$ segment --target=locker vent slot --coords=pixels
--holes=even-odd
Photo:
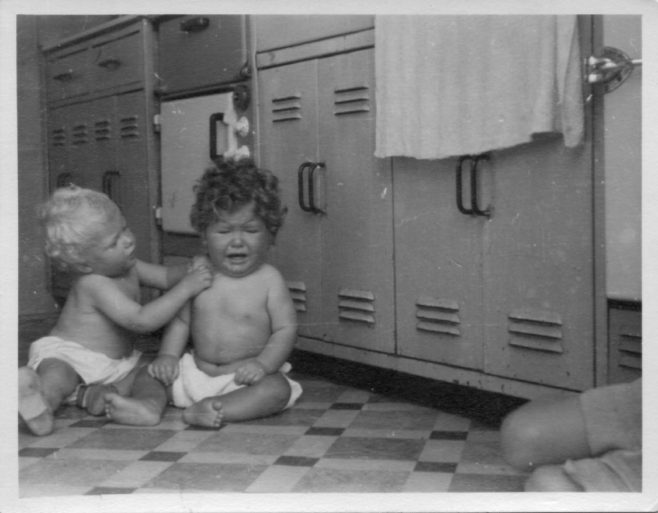
[[[102,141],[111,139],[111,125],[110,121],[106,120],[97,121],[94,125],[94,136],[96,141]]]
[[[119,123],[120,127],[119,130],[121,139],[135,139],[140,137],[140,133],[139,120],[138,116],[128,116],[130,117],[121,118]]]
[[[642,341],[641,332],[638,332],[636,327],[631,326],[622,326],[619,333],[619,344],[618,348],[619,354],[619,366],[638,370],[642,370],[642,347],[641,345]]]
[[[73,126],[72,131],[72,144],[75,146],[87,144],[89,139],[88,128],[86,124],[82,124]]]
[[[369,291],[364,291],[352,289],[341,289],[338,294],[338,307],[340,320],[352,321],[366,324],[371,326],[375,324],[375,319],[374,294]]]
[[[423,296],[416,300],[416,317],[418,321],[415,328],[419,331],[457,336],[461,335],[460,325],[459,308],[458,302]]]
[[[66,136],[66,130],[63,128],[57,128],[52,130],[52,142],[53,146],[66,146],[67,137]]]
[[[350,88],[338,89],[334,90],[334,114],[338,116],[366,112],[370,112],[370,92],[368,86],[359,86]]]
[[[302,118],[301,111],[301,94],[295,94],[290,96],[275,98],[272,99],[272,119],[274,123],[279,122],[298,120]]]
[[[307,302],[306,287],[305,283],[301,282],[294,282],[290,281],[286,282],[294,304],[296,312],[307,312]]]
[[[562,331],[562,321],[559,315],[553,312],[527,309],[521,309],[508,314],[509,323],[508,330],[511,335],[509,345],[547,352],[562,353],[564,350],[562,343],[563,334]]]

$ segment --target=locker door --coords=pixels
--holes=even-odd
[[[481,241],[484,218],[465,215],[459,211],[457,204],[456,159],[446,159],[433,161],[397,158],[394,162],[395,204],[395,248],[398,331],[398,351],[400,355],[473,369],[481,369],[483,364],[482,351],[483,328],[482,321],[482,253]],[[464,165],[464,204],[468,209],[468,166]]]
[[[157,262],[159,258],[156,242],[156,228],[154,218],[154,205],[151,191],[149,162],[147,153],[149,128],[146,113],[145,97],[141,90],[116,97],[116,127],[117,135],[116,168],[107,170],[103,176],[103,187],[106,193],[115,199],[120,205],[129,224],[137,239],[137,256],[148,261]]]
[[[90,167],[88,173],[87,186],[98,191],[103,191],[103,177],[116,170],[116,149],[118,136],[115,118],[115,102],[113,97],[93,101],[88,104],[88,109],[90,117],[90,126],[91,140],[89,150]]]
[[[92,147],[93,143],[93,138],[91,126],[90,103],[73,104],[66,108],[66,116],[65,121],[68,128],[68,134],[69,140],[67,161],[68,171],[74,178],[74,184],[84,187],[93,187],[94,181],[94,171],[92,167],[94,163]]]
[[[70,140],[69,126],[68,125],[69,115],[68,108],[51,109],[48,113],[48,160],[51,190],[64,185],[70,182],[78,182],[79,178],[73,175],[68,165],[68,160]]]
[[[262,102],[260,108],[261,164],[279,177],[283,200],[288,208],[288,214],[272,251],[272,261],[279,269],[288,283],[298,312],[299,334],[303,336],[322,338],[326,329],[322,316],[321,301],[322,241],[321,229],[322,219],[320,215],[303,209],[299,201],[301,192],[304,206],[308,200],[308,192],[305,180],[300,191],[298,180],[300,168],[305,162],[317,162],[317,66],[315,61],[307,61],[281,67],[262,70],[259,74],[259,85]]]
[[[485,226],[484,241],[484,323],[485,371],[490,374],[567,388],[582,389],[593,386],[594,351],[593,256],[593,195],[591,145],[589,141],[582,148],[566,149],[560,136],[549,141],[539,142],[492,154],[491,169],[495,182],[493,216]]]
[[[327,336],[331,341],[390,353],[394,352],[395,335],[392,212],[392,187],[390,161],[374,157],[375,86],[374,81],[374,51],[369,49],[318,60],[318,83],[320,160],[326,165],[322,171],[326,186],[326,202],[323,223],[323,308],[330,317]]]

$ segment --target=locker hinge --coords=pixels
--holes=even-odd
[[[155,133],[160,133],[161,127],[161,115],[158,113],[153,116],[153,128]]]

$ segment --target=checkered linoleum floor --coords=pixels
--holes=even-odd
[[[293,376],[304,387],[304,394],[293,408],[273,417],[244,423],[227,425],[218,431],[192,428],[182,422],[180,410],[169,406],[161,425],[146,428],[117,425],[73,407],[67,407],[59,411],[54,434],[44,437],[34,437],[19,429],[19,497],[180,492],[256,492],[296,493],[319,492],[468,492],[521,491],[525,476],[508,467],[500,457],[497,430],[475,420],[328,381],[322,378],[298,374]]]
[[[303,385],[304,393],[294,407],[278,415],[249,422],[227,425],[218,431],[193,428],[182,422],[180,410],[169,406],[162,422],[154,428],[121,426],[71,406],[58,410],[55,433],[45,437],[34,437],[19,427],[19,498],[74,495],[219,492],[274,493],[343,492],[521,492],[526,476],[507,466],[500,456],[497,426],[503,412],[509,410],[509,404],[500,406],[490,397],[472,402],[473,392],[449,397],[427,385],[395,387],[392,376],[375,378],[340,363],[350,376],[361,376],[349,385],[326,370],[329,365],[324,361],[300,365],[293,360],[293,366],[312,372],[290,374]],[[53,321],[40,319],[19,325],[19,365],[25,365],[29,343],[48,332]],[[445,411],[427,406],[433,401],[404,399],[409,395],[396,393],[400,390],[440,398]],[[152,354],[157,344],[147,339],[139,349]],[[486,413],[479,420],[462,412],[474,411]]]

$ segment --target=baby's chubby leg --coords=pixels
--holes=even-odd
[[[161,382],[149,375],[146,367],[142,367],[137,373],[129,396],[123,396],[116,392],[109,392],[105,394],[105,410],[107,417],[120,424],[137,425],[155,425],[159,423],[167,403],[167,395],[164,387]]]

